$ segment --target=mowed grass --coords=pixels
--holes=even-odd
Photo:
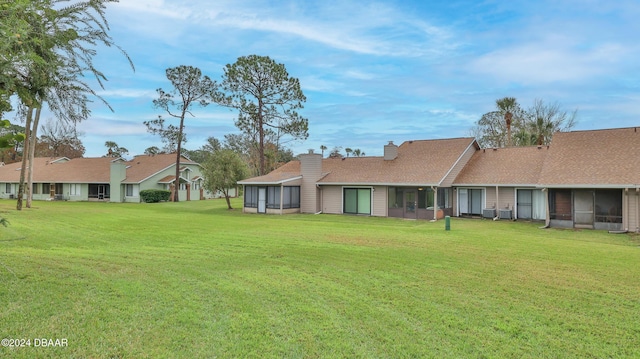
[[[10,220],[10,227],[0,229],[0,338],[67,338],[68,347],[0,347],[0,357],[30,358],[416,358],[640,358],[640,238],[636,235],[615,235],[600,231],[542,230],[539,223],[452,219],[452,231],[444,231],[444,222],[408,221],[386,218],[327,215],[263,216],[225,210],[224,200],[185,203],[137,204],[34,202],[34,208],[16,212],[13,201],[0,201],[0,215]]]

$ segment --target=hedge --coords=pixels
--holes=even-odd
[[[154,203],[162,201],[168,201],[170,197],[171,191],[167,190],[147,189],[149,190],[144,190],[140,191],[140,196],[143,202],[150,203]]]

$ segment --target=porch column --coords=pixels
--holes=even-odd
[[[280,213],[282,216],[283,212],[283,183],[281,183],[280,188],[281,189],[280,194]]]
[[[434,193],[434,204],[433,208],[434,208],[433,220],[436,221],[437,221],[437,214],[439,209],[438,206],[438,190],[437,192],[438,187],[433,187],[433,186],[431,187]]]
[[[496,212],[496,218],[499,218],[500,216],[500,210],[499,193],[499,186],[496,185],[495,189],[496,193],[496,202],[495,206]]]
[[[545,199],[545,227],[549,227],[550,225],[550,212],[549,193],[548,188],[543,188],[542,191],[545,195],[544,197]]]

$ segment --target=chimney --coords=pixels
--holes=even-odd
[[[300,190],[300,197],[301,213],[315,213],[319,211],[319,192],[316,183],[322,175],[322,154],[308,153],[299,155],[300,163],[300,167],[302,178]]]
[[[388,144],[384,146],[384,159],[385,161],[389,160],[393,160],[397,158],[398,150],[398,146],[393,143],[394,142],[390,140]]]

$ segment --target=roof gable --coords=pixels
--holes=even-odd
[[[167,169],[175,166],[176,154],[158,154],[154,155],[142,155],[134,157],[132,160],[126,162],[127,168],[126,177],[123,183],[139,183]],[[190,160],[183,156],[181,156],[181,166],[186,164],[199,165],[199,164]]]

